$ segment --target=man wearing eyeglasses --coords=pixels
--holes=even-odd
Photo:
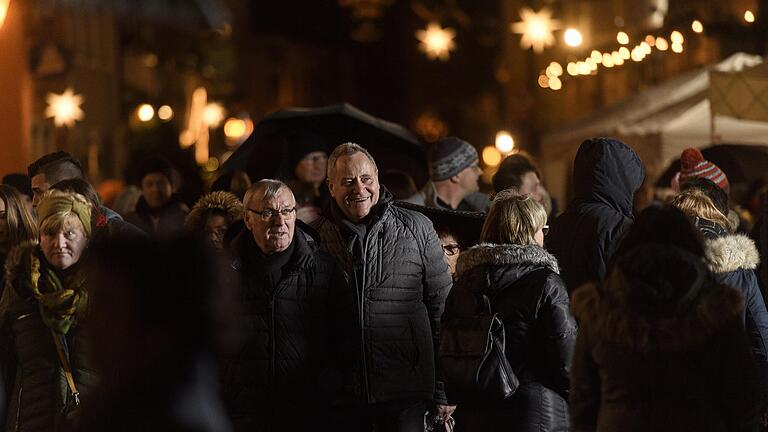
[[[365,149],[356,144],[346,143],[337,147],[330,156],[328,164],[328,187],[333,199],[329,209],[312,223],[321,235],[323,249],[331,253],[342,266],[348,287],[341,319],[345,320],[345,333],[338,336],[344,341],[349,363],[344,365],[346,398],[336,406],[336,421],[331,427],[338,431],[368,431],[407,432],[424,430],[424,417],[428,408],[435,408],[439,416],[448,417],[451,411],[435,375],[435,349],[444,303],[451,285],[451,280],[436,233],[430,221],[423,215],[396,205],[389,191],[379,184],[375,160]]]
[[[242,334],[239,343],[223,361],[223,394],[235,431],[307,431],[322,423],[328,412],[323,406],[333,388],[334,376],[341,377],[341,373],[331,369],[330,355],[335,351],[332,337],[338,294],[344,285],[343,276],[333,257],[321,251],[313,230],[296,219],[296,203],[291,189],[281,181],[265,179],[257,182],[246,192],[244,202],[246,228],[231,242],[235,259],[233,265],[241,277],[240,302],[243,314],[238,321]]]

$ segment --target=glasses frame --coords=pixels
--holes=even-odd
[[[258,215],[261,220],[265,222],[271,221],[279,215],[287,219],[291,219],[296,216],[297,207],[293,206],[295,207],[278,210],[270,208],[266,208],[261,211],[255,210],[247,206],[247,210]]]
[[[453,243],[445,245],[441,245],[443,251],[446,256],[453,256],[461,252],[461,247],[462,246],[457,243]],[[454,248],[455,250],[456,251],[451,252]]]

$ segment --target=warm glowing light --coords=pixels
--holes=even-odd
[[[609,53],[605,53],[603,54],[602,63],[604,67],[610,68],[614,66],[613,58],[611,54]]]
[[[237,118],[230,118],[225,122],[224,129],[225,137],[234,139],[241,138],[246,132],[247,128],[245,120]]]
[[[755,17],[752,11],[751,10],[747,10],[744,14],[744,20],[749,23],[753,23],[755,21]]]
[[[48,105],[45,110],[45,116],[48,118],[53,118],[55,126],[60,126],[73,127],[76,121],[81,121],[84,117],[84,112],[80,106],[83,102],[83,96],[74,94],[73,88],[68,88],[61,94],[48,93],[46,100]]]
[[[669,47],[667,40],[661,37],[658,37],[656,41],[656,48],[660,51],[666,51]]]
[[[627,47],[621,47],[618,52],[623,59],[626,60],[630,59],[631,54],[630,51]]]
[[[450,28],[443,28],[437,23],[433,22],[428,24],[426,30],[420,30],[416,32],[416,37],[420,42],[420,49],[431,59],[439,59],[446,62],[449,59],[450,51],[456,48],[454,40],[456,34],[454,30]]]
[[[515,33],[522,34],[520,45],[524,49],[532,48],[536,52],[542,52],[544,48],[552,45],[555,40],[552,32],[560,27],[560,21],[551,19],[552,11],[547,8],[542,8],[540,11],[536,12],[529,8],[525,7],[520,10],[520,14],[522,21],[511,24],[510,28]]]
[[[652,35],[647,35],[643,41],[651,47],[653,47],[655,44],[656,38]]]
[[[679,44],[673,43],[671,46],[672,51],[676,53],[682,53],[684,49],[682,44]]]
[[[549,86],[549,77],[548,77],[545,75],[540,75],[537,80],[540,87],[544,88],[548,88]]]
[[[495,143],[495,147],[502,153],[509,153],[513,150],[514,146],[514,140],[510,133],[506,131],[500,131],[496,134]]]
[[[644,57],[644,54],[641,47],[636,47],[632,50],[631,55],[631,59],[636,62],[638,62],[642,61]]]
[[[602,61],[603,56],[602,55],[599,51],[595,50],[593,50],[590,54],[590,58],[596,63],[601,63]]]
[[[483,149],[482,154],[483,162],[488,166],[493,167],[498,166],[502,159],[502,155],[500,151],[494,146],[487,146]]]
[[[223,106],[219,103],[212,102],[205,105],[202,114],[202,118],[205,124],[210,128],[217,128],[221,123],[224,119],[226,112]]]
[[[673,44],[680,44],[684,43],[684,36],[678,31],[673,31],[670,36],[670,38]]]
[[[591,71],[590,65],[585,62],[578,62],[578,70],[579,74],[584,75],[589,75]]]
[[[0,0],[0,29],[3,25],[9,8],[10,2],[10,0]]]
[[[151,104],[141,104],[136,111],[138,119],[143,122],[149,122],[154,117],[155,111]]]
[[[612,57],[613,64],[617,66],[623,65],[624,61],[623,57],[621,55],[618,51],[613,51],[611,55]]]
[[[556,91],[561,89],[562,87],[562,83],[560,79],[556,77],[555,78],[551,78],[549,81],[549,88]]]
[[[563,69],[562,67],[559,63],[555,62],[551,62],[549,66],[547,67],[546,71],[546,75],[549,77],[558,77],[562,75],[563,73]]]
[[[617,40],[620,44],[625,45],[629,43],[629,38],[628,34],[622,31],[617,34]]]
[[[572,28],[568,28],[564,33],[564,40],[566,44],[572,47],[577,47],[581,45],[583,41],[583,38],[581,34],[578,30]]]
[[[168,121],[172,119],[174,114],[172,108],[168,105],[162,105],[162,106],[158,108],[157,113],[159,119],[163,121]]]
[[[585,62],[588,66],[591,72],[597,70],[597,62],[596,62],[591,58],[587,58],[585,61]]]
[[[579,74],[579,69],[577,64],[573,62],[569,62],[567,66],[567,71],[571,76],[575,76]]]
[[[651,53],[652,51],[651,47],[648,43],[644,42],[643,41],[640,45],[640,47],[642,50],[646,55]]]
[[[692,30],[696,33],[702,33],[704,29],[703,24],[698,20],[694,20],[691,25]]]
[[[214,157],[210,157],[207,162],[203,165],[204,170],[207,172],[214,172],[219,168],[220,164],[218,158]]]

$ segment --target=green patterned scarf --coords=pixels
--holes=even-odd
[[[76,271],[74,275],[66,280],[68,286],[64,285],[58,275],[48,266],[41,266],[40,260],[34,253],[30,255],[30,280],[34,296],[37,301],[44,324],[57,333],[66,335],[78,316],[82,316],[86,309],[88,300],[84,285],[86,279],[83,271]]]

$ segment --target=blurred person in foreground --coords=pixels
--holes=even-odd
[[[754,360],[741,320],[743,300],[739,290],[715,282],[706,266],[706,254],[698,232],[682,212],[672,206],[651,206],[640,213],[616,253],[607,278],[603,283],[583,285],[572,294],[572,308],[580,324],[572,365],[570,401],[571,431],[753,431],[757,426],[761,392]]]
[[[210,252],[199,239],[187,238],[159,241],[145,237],[117,238],[113,242],[96,245],[93,250],[94,272],[92,279],[92,349],[94,361],[102,380],[93,402],[84,413],[84,431],[95,432],[105,431],[122,432],[144,431],[169,432],[229,432],[231,428],[220,399],[215,354],[221,350],[230,318],[236,310],[232,285],[225,282],[232,280],[225,262]]]
[[[224,358],[222,375],[224,400],[236,431],[302,431],[327,428],[331,395],[340,388],[341,375],[336,366],[341,341],[336,323],[341,305],[339,298],[345,289],[342,273],[332,256],[320,250],[317,233],[297,219],[295,199],[290,188],[280,181],[265,179],[254,183],[245,196],[245,228],[232,240],[233,265],[241,279],[239,302],[243,313],[237,318],[243,339]]]
[[[480,192],[478,183],[482,170],[479,165],[479,157],[476,148],[469,143],[457,137],[449,137],[441,139],[432,145],[428,152],[428,159],[430,179],[422,190],[405,201],[420,205],[466,211],[485,211],[489,203],[488,197]]]
[[[638,155],[628,146],[620,141],[608,138],[592,138],[584,141],[579,148],[574,161],[573,172],[574,197],[565,211],[552,222],[545,246],[557,259],[561,267],[561,275],[570,292],[589,281],[599,282],[605,279],[609,262],[623,236],[631,225],[633,218],[633,195],[640,187],[644,178],[644,168]]]
[[[92,232],[90,204],[82,195],[51,190],[43,194],[37,206],[39,225],[39,242],[23,243],[12,251],[6,261],[6,287],[0,300],[0,361],[8,394],[6,431],[38,431],[42,432],[78,430],[82,402],[86,406],[97,382],[97,374],[91,363],[87,327],[90,311],[88,281],[90,266],[85,257]]]
[[[243,205],[234,194],[223,191],[216,191],[202,196],[195,204],[185,219],[185,228],[188,233],[205,239],[206,244],[215,249],[223,249],[225,245],[225,236],[230,228],[237,222],[243,220]]]
[[[137,203],[134,211],[125,216],[126,220],[140,228],[152,237],[163,238],[169,238],[182,233],[184,220],[189,210],[185,204],[181,202],[177,195],[173,193],[173,167],[166,159],[158,156],[153,156],[145,159],[140,166],[141,172],[139,177],[142,194]]]
[[[345,293],[342,315],[344,334],[338,336],[349,342],[345,348],[345,393],[337,404],[336,429],[342,431],[423,431],[425,414],[428,408],[447,418],[454,408],[447,405],[442,385],[435,378],[435,354],[444,302],[451,285],[451,279],[440,244],[432,224],[426,216],[398,206],[387,189],[379,184],[376,162],[364,148],[354,143],[345,143],[333,150],[328,163],[328,186],[333,199],[327,211],[312,223],[321,236],[321,248],[331,254],[342,268],[348,288]]]
[[[11,250],[23,243],[28,243],[36,241],[38,237],[37,226],[29,213],[21,195],[15,188],[7,185],[0,185],[0,263],[5,263],[6,258]],[[0,276],[0,295],[5,287],[5,271]]]
[[[569,300],[565,285],[559,275],[559,267],[555,258],[543,249],[545,224],[547,216],[543,207],[531,195],[520,196],[508,189],[497,194],[492,203],[481,234],[482,243],[467,250],[459,256],[457,267],[457,279],[447,301],[444,316],[471,316],[482,306],[475,301],[482,293],[490,299],[492,311],[500,314],[505,330],[505,354],[520,382],[517,391],[506,400],[494,403],[484,402],[460,404],[455,414],[457,429],[469,431],[566,431],[568,427],[568,410],[567,405],[570,363],[577,327],[569,309]]]

